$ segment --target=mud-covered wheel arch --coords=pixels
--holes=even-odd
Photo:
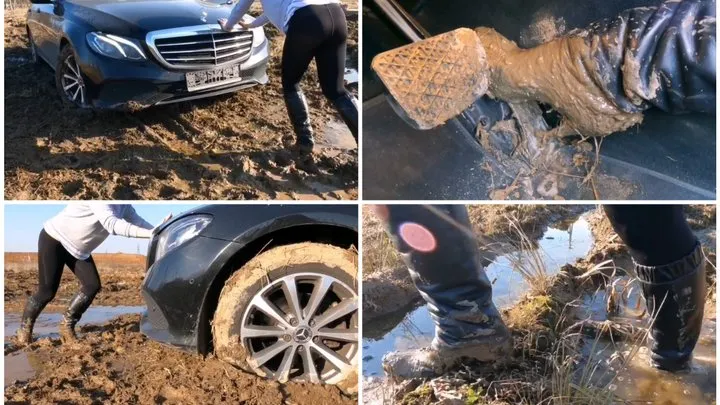
[[[344,305],[351,309],[347,316],[338,318],[341,329],[333,331],[346,337],[357,333],[359,318],[357,307],[357,255],[355,251],[318,243],[298,243],[276,247],[260,254],[241,267],[226,281],[221,293],[211,326],[214,350],[217,357],[245,371],[277,379],[283,361],[302,365],[302,375],[285,374],[286,378],[302,380],[307,379],[305,356],[294,334],[300,326],[307,325],[316,333],[320,334],[320,327],[312,328],[311,317],[315,313],[318,324],[323,313]],[[299,323],[294,319],[278,321],[269,316],[270,324],[261,328],[278,330],[275,335],[268,337],[268,342],[253,340],[246,336],[241,336],[242,326],[248,327],[248,320],[252,318],[251,310],[258,311],[257,297],[263,297],[284,314],[292,314],[292,309],[284,306],[287,293],[288,279],[293,280],[293,290],[297,287],[297,296],[302,318]],[[329,384],[335,384],[344,389],[351,390],[357,385],[357,367],[359,348],[357,336],[354,342],[337,343],[335,354],[343,358],[350,366],[343,369],[326,364],[335,369],[324,375],[323,370],[318,371],[319,381]],[[254,358],[261,350],[282,344],[282,338],[297,346],[285,359],[287,351],[278,351],[274,357],[277,374],[270,372]],[[333,282],[328,294],[332,303],[307,314],[314,290],[329,279]],[[323,336],[316,335],[308,343],[317,342],[323,350],[327,347]],[[273,296],[269,296],[275,286],[283,286],[281,290]],[[291,320],[293,324],[290,330],[282,331],[278,329],[290,325]],[[279,304],[273,297],[279,297],[283,302]],[[317,350],[313,349],[312,353],[317,354]]]

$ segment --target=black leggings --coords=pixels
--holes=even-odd
[[[305,6],[294,13],[289,22],[282,57],[282,84],[284,93],[290,93],[300,91],[299,84],[311,61],[315,57],[320,85],[324,96],[332,101],[346,95],[347,91],[344,86],[344,73],[346,52],[347,28],[345,13],[339,4]]]
[[[656,266],[670,263],[679,260],[691,253],[697,244],[697,240],[692,231],[686,219],[681,205],[605,205],[604,209],[615,231],[628,247],[633,258],[638,264],[648,266]]]
[[[101,287],[99,275],[92,256],[84,260],[80,260],[71,255],[60,243],[49,235],[43,229],[39,235],[38,250],[39,278],[38,288],[33,297],[43,308],[53,299],[59,287],[65,264],[70,268],[81,283],[81,290],[84,294],[92,299],[99,291]]]

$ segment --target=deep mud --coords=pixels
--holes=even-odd
[[[385,378],[378,367],[372,367],[375,372],[366,374],[363,385],[365,403],[441,404],[578,403],[587,404],[622,403],[704,404],[716,402],[715,225],[715,206],[693,206],[686,209],[691,225],[705,247],[708,288],[702,334],[694,353],[692,369],[681,373],[662,372],[648,366],[648,352],[643,343],[647,332],[647,316],[643,316],[643,310],[637,289],[626,291],[621,287],[631,281],[626,271],[632,263],[625,247],[613,232],[601,210],[595,210],[583,216],[594,241],[588,252],[579,255],[579,260],[561,267],[547,288],[510,292],[515,304],[503,310],[503,318],[512,331],[515,349],[508,362],[491,365],[467,362],[436,379],[392,382]],[[426,309],[410,307],[394,318],[394,325],[381,325],[387,329],[363,344],[366,351],[385,341],[385,352],[426,345],[432,337],[433,329],[429,317],[424,321],[421,312]],[[581,276],[605,260],[612,260],[619,273],[609,279],[599,276]],[[379,364],[380,352],[364,357],[364,364]],[[606,276],[612,274],[611,269],[604,269]],[[611,290],[616,299],[608,299]],[[496,285],[506,283],[498,278]]]
[[[57,339],[41,339],[28,348],[6,357],[6,377],[5,404],[45,404],[58,403],[91,404],[99,403],[122,404],[134,403],[149,404],[199,404],[222,403],[269,404],[322,404],[335,405],[356,403],[356,399],[343,394],[336,387],[291,383],[282,385],[250,375],[212,357],[204,358],[148,340],[138,330],[139,315],[131,315],[118,318],[101,326],[82,327],[83,337],[81,344],[61,344]],[[15,380],[7,383],[8,374]],[[8,364],[16,366],[9,370]]]
[[[145,273],[145,256],[126,254],[94,254],[102,285],[102,289],[94,301],[94,305],[111,306],[139,306],[144,305],[141,295],[140,289]],[[20,313],[25,304],[26,297],[34,293],[37,286],[38,275],[37,258],[36,253],[5,253],[5,278],[4,303],[5,313]],[[57,295],[47,308],[48,311],[63,311],[71,299],[79,290],[80,286],[72,272],[66,268],[63,274]]]
[[[5,11],[5,198],[10,199],[349,199],[358,198],[358,162],[355,141],[334,110],[323,97],[318,84],[314,62],[303,82],[318,145],[312,157],[303,157],[291,148],[294,137],[286,113],[280,85],[280,58],[284,39],[275,28],[267,27],[266,32],[271,41],[270,82],[264,86],[258,86],[226,96],[151,108],[134,113],[98,112],[64,108],[56,92],[53,71],[44,64],[30,64],[25,27],[25,9]],[[357,21],[349,21],[350,37],[348,44],[349,63],[357,64]]]
[[[140,289],[144,275],[144,256],[120,254],[94,254],[104,287],[80,323],[82,341],[78,344],[61,344],[57,333],[61,312],[78,289],[77,282],[70,271],[65,270],[58,294],[38,319],[35,328],[35,342],[25,349],[15,345],[14,337],[26,297],[34,291],[37,281],[37,260],[34,253],[5,253],[5,400],[5,404],[41,404],[62,403],[85,404],[107,403],[114,404],[141,403],[192,404],[230,403],[263,404],[353,404],[357,402],[355,396],[345,394],[339,388],[306,384],[278,384],[241,371],[211,355],[206,358],[149,340],[139,332],[139,313],[144,310]]]

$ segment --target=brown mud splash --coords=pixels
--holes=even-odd
[[[488,92],[491,96],[511,102],[523,102],[529,100],[540,101],[554,106],[564,117],[560,130],[553,133],[559,137],[576,133],[586,136],[603,136],[626,129],[643,121],[643,114],[623,112],[605,93],[597,83],[601,77],[592,55],[594,45],[587,44],[600,39],[594,38],[589,40],[580,36],[561,37],[531,49],[524,50],[491,28],[479,27],[474,30],[480,38],[485,49],[490,70],[489,88]],[[632,70],[634,65],[628,65],[625,69]]]
[[[21,403],[44,404],[58,403],[91,404],[97,403],[118,404],[137,403],[192,404],[237,403],[264,405],[286,403],[328,405],[348,405],[357,403],[356,397],[344,395],[337,387],[296,383],[280,384],[245,373],[213,357],[204,358],[148,340],[138,330],[139,315],[121,317],[101,326],[83,327],[81,343],[66,345],[56,340],[42,339],[24,350],[31,365],[37,365],[35,377],[25,381],[17,381],[5,387],[5,403]]]

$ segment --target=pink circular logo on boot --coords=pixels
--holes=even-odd
[[[408,244],[412,248],[420,252],[427,253],[434,251],[438,245],[433,234],[425,227],[416,223],[407,222],[400,225],[399,230],[399,234],[403,241]]]

